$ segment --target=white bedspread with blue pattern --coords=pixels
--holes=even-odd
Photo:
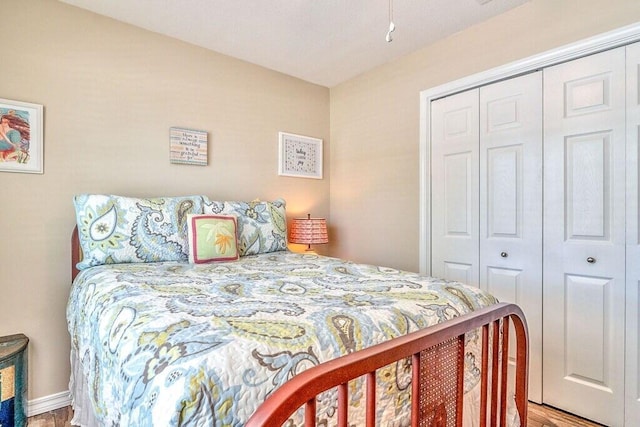
[[[73,283],[67,309],[67,317],[72,346],[87,382],[87,388],[97,419],[106,426],[242,426],[266,396],[298,372],[322,362],[495,303],[495,299],[476,288],[387,268],[352,263],[332,258],[283,251],[246,257],[234,262],[199,265],[175,262],[102,265],[83,270]],[[409,376],[397,365],[383,369],[378,376],[379,398],[378,411],[379,425],[404,425],[408,416]],[[335,392],[326,392],[318,403],[319,423],[335,424]],[[350,392],[351,416],[357,417],[363,406],[356,381]],[[476,385],[478,372],[472,352],[467,356],[467,389]],[[294,417],[291,426],[301,422]]]

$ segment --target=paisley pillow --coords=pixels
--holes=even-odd
[[[271,202],[255,201],[250,202],[232,201],[211,201],[205,195],[203,210],[205,214],[231,215],[237,217],[238,229],[238,245],[240,256],[243,256],[287,250],[286,202],[281,198]]]
[[[202,213],[202,196],[152,198],[146,199],[107,195],[83,194],[74,197],[74,202],[80,245],[83,252],[83,259],[76,267],[80,269],[103,264],[164,261],[188,261],[187,225],[187,214]]]

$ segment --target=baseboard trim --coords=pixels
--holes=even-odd
[[[27,401],[27,416],[30,417],[65,407],[71,405],[71,397],[69,391],[65,391],[58,393]]]

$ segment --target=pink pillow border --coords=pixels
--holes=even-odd
[[[193,263],[198,264],[202,264],[225,261],[234,261],[239,259],[239,251],[237,247],[238,242],[237,225],[237,221],[236,217],[229,215],[193,214],[195,215],[191,215],[190,222],[191,227],[189,238],[189,250],[193,252]],[[234,224],[236,251],[236,255],[231,257],[210,258],[202,259],[198,259],[196,237],[196,220],[200,219],[209,219],[232,220]]]

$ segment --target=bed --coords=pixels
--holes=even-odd
[[[177,425],[246,426],[307,425],[467,425],[526,425],[527,350],[526,323],[517,306],[497,303],[494,297],[476,288],[403,271],[310,254],[299,254],[287,251],[285,202],[217,202],[202,196],[140,199],[109,195],[79,195],[74,200],[77,224],[72,236],[72,286],[67,307],[67,321],[72,344],[70,389],[74,408],[73,424],[138,426]],[[219,251],[210,255],[198,245],[214,236]]]

